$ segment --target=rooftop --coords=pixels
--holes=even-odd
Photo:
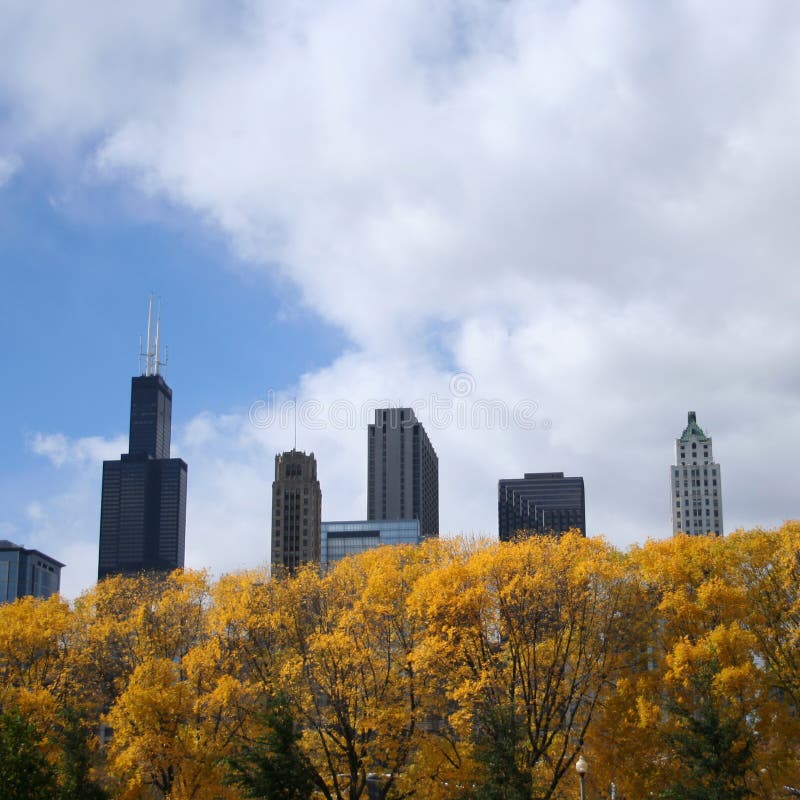
[[[696,437],[699,441],[709,441],[709,439],[704,432],[696,422],[696,413],[691,410],[688,414],[688,423],[681,436],[679,441],[688,442],[692,437]]]

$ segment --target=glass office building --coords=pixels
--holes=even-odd
[[[420,541],[420,522],[416,519],[404,519],[400,520],[378,520],[321,522],[321,564],[326,567],[344,558],[384,545],[410,544],[417,545]]]
[[[507,541],[521,535],[542,534],[559,534],[576,528],[586,535],[584,482],[582,477],[565,477],[562,472],[546,473],[526,473],[522,479],[501,479],[498,484],[498,518],[499,540]]]
[[[36,550],[25,548],[6,540],[0,540],[0,603],[11,602],[23,596],[46,598],[60,591],[60,572],[64,565],[60,562]]]

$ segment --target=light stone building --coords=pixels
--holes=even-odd
[[[697,424],[695,412],[689,412],[687,425],[680,438],[676,440],[675,464],[670,469],[671,503],[673,534],[681,532],[691,535],[714,534],[723,535],[723,517],[720,467],[713,459],[712,440]]]

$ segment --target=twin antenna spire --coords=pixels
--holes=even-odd
[[[159,297],[155,327],[155,336],[152,335],[153,311],[153,296],[152,292],[149,299],[148,312],[147,335],[147,351],[142,350],[142,339],[140,335],[139,348],[139,372],[146,376],[153,376],[158,375],[160,366],[166,368],[168,361],[168,347],[165,347],[165,361],[160,361],[160,317],[161,301]],[[142,373],[142,358],[145,358],[145,369]]]

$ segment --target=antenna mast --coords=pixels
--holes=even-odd
[[[148,305],[148,316],[146,350],[142,351],[142,337],[139,338],[139,372],[145,376],[157,376],[161,367],[166,368],[168,361],[168,347],[165,345],[165,360],[161,362],[160,357],[161,346],[160,335],[161,299],[159,296],[155,325],[155,334],[153,338],[153,293],[151,292]],[[143,357],[145,366],[144,373],[142,373],[142,361]]]
[[[159,361],[159,351],[160,329],[160,320],[161,300],[159,297],[156,326],[155,344],[154,363],[154,375],[158,375],[160,362]]]
[[[297,451],[296,450],[297,440],[297,398],[295,395],[293,404],[294,418],[294,441],[293,450]]]
[[[151,373],[151,358],[152,360],[151,343],[152,317],[153,294],[152,296],[152,292],[149,299],[148,310],[147,337],[146,364],[145,376],[149,376]]]

